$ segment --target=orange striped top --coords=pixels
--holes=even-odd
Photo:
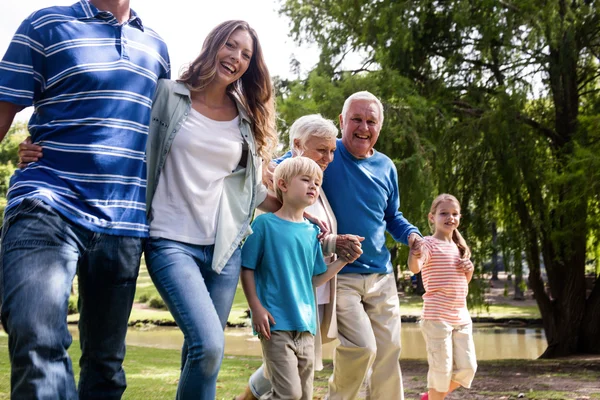
[[[465,272],[459,268],[460,253],[457,245],[453,242],[442,241],[431,236],[423,237],[422,256],[422,274],[423,284],[426,292],[423,296],[423,319],[443,321],[453,325],[460,325],[472,322],[466,304],[466,297],[468,293],[468,284]]]

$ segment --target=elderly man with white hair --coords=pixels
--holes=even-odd
[[[362,246],[363,254],[354,262],[344,267],[338,276],[337,289],[337,319],[339,344],[334,353],[334,371],[329,381],[329,400],[356,398],[363,382],[371,370],[366,398],[386,400],[404,399],[399,358],[401,349],[399,301],[389,252],[385,245],[385,231],[389,232],[395,240],[418,248],[418,243],[421,239],[418,229],[407,221],[399,210],[399,195],[397,171],[390,158],[374,149],[383,123],[383,108],[379,99],[371,93],[365,91],[355,93],[346,100],[339,118],[343,138],[338,141],[333,161],[324,173],[323,187],[337,220],[338,234],[352,233],[365,237]],[[337,248],[338,254],[343,253],[344,244],[339,244]]]

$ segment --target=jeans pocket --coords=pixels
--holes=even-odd
[[[44,202],[40,199],[34,198],[25,198],[18,204],[7,211],[5,211],[2,227],[1,239],[5,237],[5,233],[9,226],[12,221],[21,214],[29,213]]]

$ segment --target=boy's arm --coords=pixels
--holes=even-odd
[[[333,278],[333,277],[349,262],[339,257],[337,260],[327,264],[327,268],[325,272],[321,274],[313,276],[312,280],[313,286],[317,287],[322,285]]]
[[[275,326],[275,321],[271,314],[263,307],[256,293],[256,285],[254,277],[254,270],[242,267],[241,276],[242,287],[252,313],[252,321],[253,329],[268,340],[271,338],[269,321]]]

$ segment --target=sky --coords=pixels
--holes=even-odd
[[[290,70],[290,61],[292,56],[301,62],[301,74],[311,70],[318,60],[318,51],[316,47],[303,44],[302,48],[298,47],[288,34],[290,23],[287,18],[278,14],[277,10],[281,0],[239,0],[217,1],[171,0],[131,0],[131,7],[138,13],[144,24],[159,33],[169,46],[173,79],[178,76],[182,66],[193,60],[199,52],[205,37],[212,28],[222,21],[233,19],[244,19],[256,30],[262,46],[268,68],[272,76],[278,75],[282,77],[295,78]],[[77,0],[0,0],[2,2],[0,16],[0,54],[3,56],[15,32],[22,20],[38,9],[56,5],[71,5]],[[27,121],[32,111],[31,107],[17,114],[16,120]]]

